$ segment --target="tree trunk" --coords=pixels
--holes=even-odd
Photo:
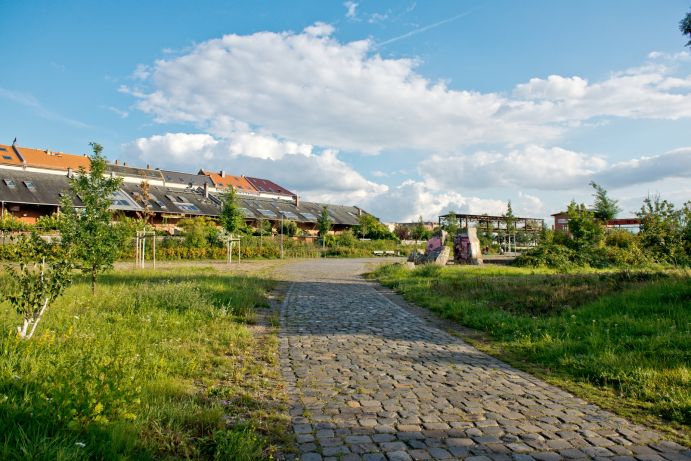
[[[91,286],[92,296],[95,295],[96,284],[96,280],[97,272],[95,267],[92,268],[91,279]]]

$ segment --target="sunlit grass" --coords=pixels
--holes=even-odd
[[[13,332],[20,320],[7,303],[0,306],[0,459],[186,459],[255,459],[269,456],[282,439],[286,423],[275,409],[280,402],[277,386],[277,341],[274,333],[259,337],[251,331],[257,310],[266,307],[266,294],[272,283],[262,278],[218,273],[209,269],[178,269],[162,271],[119,271],[100,278],[95,297],[91,297],[88,285],[78,281],[50,308],[32,340],[19,340]]]

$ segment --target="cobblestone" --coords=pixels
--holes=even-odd
[[[282,371],[292,398],[290,413],[301,450],[300,459],[307,460],[327,458],[377,460],[444,459],[466,459],[471,461],[589,459],[644,459],[691,460],[690,448],[667,441],[657,432],[628,422],[485,354],[438,328],[392,300],[358,275],[365,271],[366,260],[312,260],[292,263],[283,267],[278,274],[291,282],[282,307],[280,342]]]

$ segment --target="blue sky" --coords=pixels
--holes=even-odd
[[[0,53],[6,65],[0,77],[0,142],[9,143],[16,136],[20,145],[82,154],[92,140],[102,143],[110,158],[192,172],[202,167],[271,178],[309,199],[361,205],[387,221],[434,217],[447,211],[501,213],[509,199],[521,215],[544,217],[563,208],[569,200],[591,201],[590,179],[603,184],[630,215],[650,192],[680,203],[691,198],[691,57],[677,26],[691,6],[688,1],[549,1],[321,2],[166,2],[0,1]]]

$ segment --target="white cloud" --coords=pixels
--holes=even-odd
[[[357,3],[353,1],[349,0],[343,3],[346,9],[346,17],[349,18],[355,18],[357,13],[357,11],[358,3]]]
[[[301,195],[306,199],[336,203],[351,204],[361,201],[367,196],[379,194],[388,190],[387,186],[369,181],[340,159],[335,151],[327,149],[318,153],[313,152],[312,147],[288,142],[283,143],[253,134],[242,135],[238,139],[218,140],[207,134],[168,133],[147,138],[140,138],[122,147],[128,158],[134,161],[152,163],[165,168],[179,168],[189,172],[201,169],[224,169],[232,174],[268,178]]]
[[[398,186],[377,195],[370,197],[362,202],[365,209],[373,213],[385,222],[414,222],[421,216],[425,220],[436,221],[438,216],[449,211],[454,211],[458,213],[477,213],[500,214],[506,210],[506,201],[464,196],[454,191],[441,192],[422,182],[411,180],[406,180]]]
[[[502,153],[478,151],[472,154],[435,155],[419,165],[420,173],[427,183],[439,189],[456,187],[460,184],[467,188],[516,187],[544,190],[564,190],[584,187],[592,180],[613,187],[651,182],[666,178],[679,177],[691,178],[691,148],[678,149],[664,154],[615,163],[610,163],[600,156],[581,153],[557,147],[547,148],[540,146],[530,145]]]
[[[141,86],[121,89],[137,98],[137,108],[153,115],[156,121],[189,123],[220,138],[231,138],[237,125],[245,126],[245,131],[260,131],[266,136],[316,146],[372,153],[402,148],[432,152],[453,152],[467,145],[490,142],[516,146],[528,143],[542,144],[557,139],[562,133],[589,120],[610,117],[674,119],[691,117],[691,77],[674,75],[677,64],[685,62],[688,53],[671,56],[653,53],[643,66],[615,73],[600,82],[591,82],[579,76],[535,78],[516,86],[510,95],[451,89],[443,82],[429,80],[416,72],[417,60],[384,58],[375,52],[376,45],[368,40],[341,43],[333,37],[334,26],[317,22],[300,33],[260,32],[245,36],[232,34],[197,45],[183,55],[159,60],[149,66],[138,66],[135,75],[143,81]]]
[[[439,188],[452,188],[460,183],[465,187],[484,188],[500,186],[516,186],[535,189],[566,189],[587,183],[587,178],[606,167],[606,161],[600,157],[587,155],[556,147],[552,148],[531,145],[523,148],[511,150],[505,153],[479,151],[469,155],[458,154],[452,155],[435,155],[419,165],[419,170],[425,180]]]

